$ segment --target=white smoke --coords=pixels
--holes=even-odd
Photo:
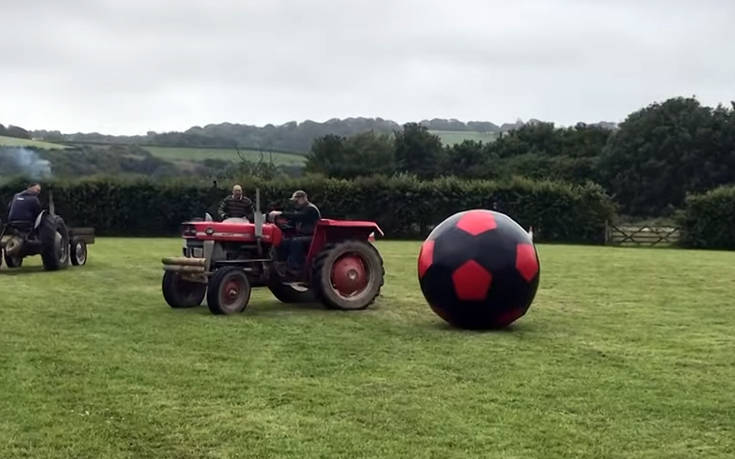
[[[33,179],[39,179],[48,178],[52,176],[51,166],[49,161],[41,158],[35,151],[21,147],[0,147],[0,175],[10,175],[21,174],[26,175]]]

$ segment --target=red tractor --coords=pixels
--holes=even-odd
[[[319,301],[329,308],[348,310],[364,309],[374,302],[383,284],[384,273],[383,260],[371,241],[374,237],[384,235],[376,223],[359,221],[319,220],[309,246],[303,271],[295,275],[285,271],[285,260],[280,257],[278,248],[285,239],[294,236],[294,230],[285,219],[278,216],[269,220],[260,212],[259,193],[256,193],[256,209],[253,224],[247,220],[216,222],[209,217],[203,221],[190,221],[182,224],[182,235],[184,239],[183,257],[163,258],[164,275],[162,283],[163,297],[172,308],[194,307],[200,305],[206,295],[208,308],[215,314],[232,314],[242,312],[248,304],[252,287],[267,286],[279,301],[287,303],[303,303]]]

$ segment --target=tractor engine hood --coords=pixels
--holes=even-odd
[[[252,223],[218,222],[208,221],[194,221],[182,223],[182,237],[186,239],[209,240],[232,242],[240,242],[247,243],[256,241],[256,224]],[[283,236],[281,231],[276,225],[267,223],[262,225],[262,233],[261,242],[268,243],[277,246],[281,243]]]

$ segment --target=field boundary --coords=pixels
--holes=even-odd
[[[605,223],[605,245],[635,246],[649,246],[664,245],[668,246],[677,244],[681,236],[680,228],[671,226],[634,225],[629,224],[625,225],[618,225],[606,220]]]

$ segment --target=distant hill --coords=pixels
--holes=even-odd
[[[491,122],[481,121],[471,121],[466,123],[455,119],[443,119],[433,118],[435,119],[422,121],[419,123],[425,126],[430,130],[435,131],[471,131],[485,133],[496,133],[501,131],[501,128],[497,125]]]
[[[289,153],[304,154],[309,151],[315,138],[330,134],[348,136],[371,130],[382,133],[391,133],[401,128],[399,123],[381,118],[354,117],[343,119],[331,119],[322,123],[309,120],[301,122],[292,121],[284,124],[259,126],[226,122],[192,127],[182,132],[170,132],[158,133],[151,130],[144,135],[115,136],[98,133],[80,133],[64,134],[58,131],[38,130],[28,133],[35,139],[51,142],[82,144],[133,144],[145,146],[209,148],[239,148]],[[455,119],[433,119],[419,122],[441,137],[445,143],[452,144],[466,139],[490,141],[499,133],[519,128],[525,124],[541,122],[535,119],[499,125],[486,121],[473,121],[465,122]],[[596,123],[604,127],[615,128],[615,123]]]

